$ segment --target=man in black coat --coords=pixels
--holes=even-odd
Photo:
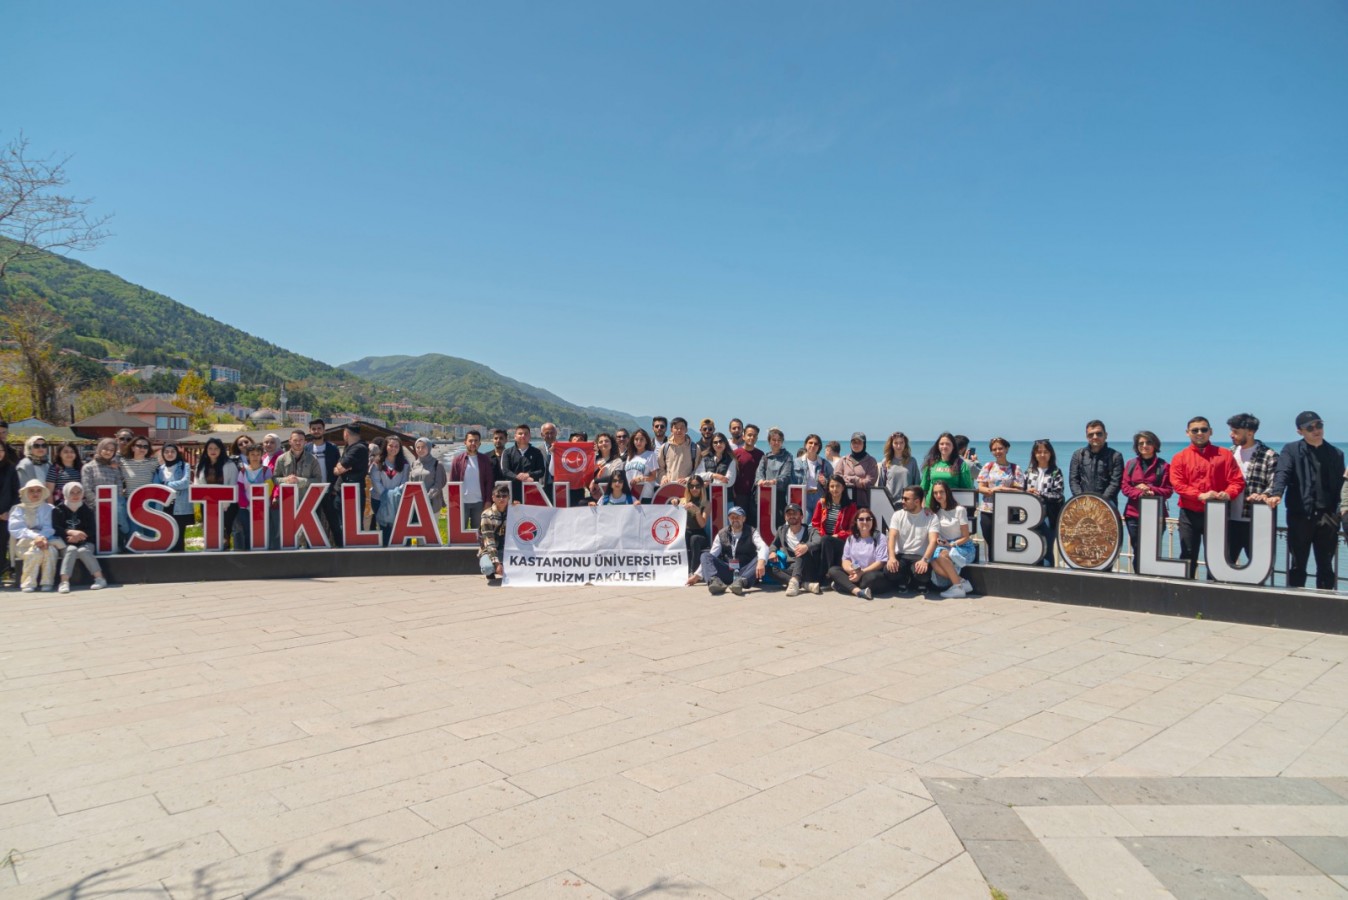
[[[546,462],[541,451],[530,444],[531,430],[527,424],[521,424],[515,428],[515,444],[505,450],[501,458],[501,470],[503,478],[511,482],[513,502],[521,502],[523,498],[523,485],[527,483],[537,483],[543,486],[547,478]]]
[[[325,440],[326,422],[320,418],[314,418],[309,424],[309,449],[319,462],[321,477],[320,482],[332,485],[321,502],[320,507],[334,546],[340,549],[343,545],[343,536],[340,512],[337,499],[337,476],[334,471],[341,457],[341,453],[337,446]]]
[[[1276,472],[1265,502],[1274,507],[1285,498],[1287,513],[1287,537],[1291,560],[1288,567],[1287,582],[1289,587],[1304,587],[1307,579],[1307,561],[1313,549],[1317,566],[1316,588],[1335,590],[1334,556],[1337,550],[1340,519],[1339,502],[1345,479],[1345,454],[1324,440],[1324,421],[1317,413],[1306,411],[1298,415],[1295,423],[1302,440],[1286,444],[1279,455]]]
[[[343,430],[345,448],[333,471],[336,478],[332,488],[338,493],[338,505],[344,484],[356,484],[358,488],[358,509],[363,513],[365,502],[365,483],[369,473],[369,454],[367,444],[362,440],[358,425],[348,423]]]

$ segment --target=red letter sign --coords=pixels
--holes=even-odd
[[[325,549],[330,546],[328,538],[319,521],[317,510],[330,485],[323,483],[315,483],[308,486],[301,497],[296,484],[280,484],[278,493],[280,541],[281,549],[291,550],[299,548],[299,537],[302,533],[310,548]]]
[[[441,544],[435,516],[432,511],[422,483],[409,481],[405,484],[390,535],[390,546],[402,546],[412,539],[419,539],[429,546],[437,546]]]
[[[149,537],[135,530],[127,540],[127,549],[134,553],[165,552],[177,544],[179,525],[162,507],[171,501],[173,492],[163,484],[151,484],[141,486],[132,492],[128,499],[128,517],[133,525],[151,531]]]
[[[224,545],[223,520],[225,509],[228,505],[236,501],[236,485],[192,485],[189,489],[189,499],[195,503],[201,503],[203,507],[202,512],[204,546],[207,551],[221,551]]]

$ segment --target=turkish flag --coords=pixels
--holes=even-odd
[[[594,475],[595,467],[595,446],[593,441],[556,441],[553,446],[553,464],[552,468],[554,483],[564,484],[573,489],[581,489],[588,486]]]

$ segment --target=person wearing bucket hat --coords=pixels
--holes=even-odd
[[[1339,507],[1345,482],[1345,456],[1343,451],[1324,440],[1324,419],[1313,411],[1305,411],[1296,416],[1295,425],[1302,439],[1285,445],[1279,455],[1272,485],[1264,501],[1275,509],[1280,501],[1286,504],[1287,537],[1290,556],[1287,577],[1288,587],[1304,587],[1307,579],[1307,562],[1313,549],[1316,562],[1316,588],[1333,590],[1337,585],[1333,566],[1341,517]]]
[[[53,590],[58,552],[63,545],[56,537],[53,525],[53,508],[47,501],[50,494],[44,483],[32,478],[24,484],[20,492],[20,502],[10,510],[9,530],[23,567],[21,589],[25,593],[31,593],[37,588],[40,580],[42,592]]]

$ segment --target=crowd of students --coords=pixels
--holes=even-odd
[[[1197,571],[1208,501],[1230,502],[1228,545],[1235,561],[1250,551],[1250,507],[1286,505],[1291,588],[1306,585],[1308,558],[1315,553],[1317,588],[1334,588],[1339,528],[1348,509],[1343,453],[1324,440],[1323,419],[1308,410],[1295,418],[1300,439],[1275,452],[1256,438],[1260,420],[1246,413],[1228,419],[1233,448],[1216,447],[1208,420],[1197,416],[1185,426],[1190,443],[1168,462],[1159,456],[1160,441],[1151,430],[1135,433],[1131,461],[1109,446],[1104,423],[1092,420],[1064,478],[1051,440],[1033,441],[1025,467],[1010,460],[1011,442],[998,436],[987,443],[992,459],[981,464],[966,437],[944,432],[919,460],[902,431],[887,436],[877,457],[863,432],[852,433],[845,456],[839,443],[810,433],[796,455],[784,449],[784,432],[769,428],[766,451],[759,447],[760,428],[733,418],[723,433],[710,418],[701,420],[695,440],[684,418],[654,417],[650,431],[618,429],[595,437],[594,480],[570,492],[570,505],[650,503],[661,485],[678,484],[686,491],[676,502],[688,512],[689,582],[738,593],[764,577],[786,584],[788,591],[834,589],[859,596],[930,585],[963,594],[969,588],[959,572],[974,556],[971,534],[992,538],[992,496],[1000,491],[1024,491],[1040,496],[1045,508],[1044,533],[1051,546],[1066,493],[1127,498],[1122,517],[1135,546],[1142,498],[1177,499],[1181,556]],[[225,510],[225,533],[233,550],[250,547],[249,485],[270,484],[274,496],[282,484],[355,484],[386,544],[403,487],[412,479],[423,484],[435,512],[443,508],[446,482],[460,482],[467,526],[479,529],[482,573],[500,577],[499,538],[509,502],[520,502],[526,483],[552,490],[556,425],[545,423],[537,447],[528,424],[515,427],[513,445],[498,428],[487,451],[478,432],[469,432],[463,450],[444,466],[423,437],[408,449],[395,436],[364,441],[357,427],[347,427],[341,448],[325,441],[326,423],[318,418],[304,431],[267,435],[259,444],[241,434],[227,447],[220,438],[209,438],[194,465],[171,440],[154,451],[150,439],[125,431],[100,441],[87,461],[72,442],[51,447],[43,437],[30,437],[19,451],[5,441],[7,426],[0,422],[0,568],[23,561],[22,590],[53,589],[58,563],[63,591],[80,561],[102,585],[102,573],[91,551],[95,525],[87,503],[100,485],[112,486],[118,499],[117,542],[122,547],[134,528],[126,513],[126,497],[141,484],[163,484],[171,493],[166,509],[180,524],[176,553],[195,514],[187,490],[193,484],[236,485],[236,501]],[[756,527],[757,487],[776,484],[778,534],[765,544]],[[708,527],[710,487],[725,484],[733,501],[726,528],[713,535]],[[334,489],[319,508],[332,545],[342,547],[342,518]],[[883,491],[895,512],[887,524],[868,514],[874,491]],[[954,501],[959,490],[977,492],[976,517]],[[787,486],[803,484],[805,503],[787,505]],[[511,484],[501,506],[497,483]],[[272,548],[278,530],[272,506]]]

